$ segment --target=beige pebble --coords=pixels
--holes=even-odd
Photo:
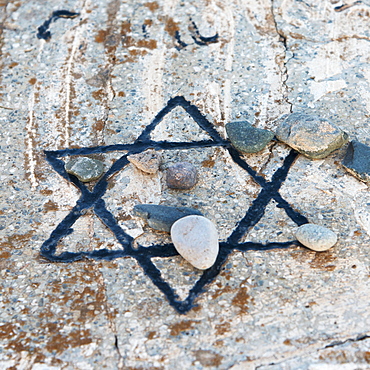
[[[190,215],[180,219],[173,224],[171,230],[171,236],[173,244],[180,255],[196,268],[203,270],[210,268],[215,262],[219,252],[218,233],[215,225],[208,219],[202,216],[194,215]]]
[[[329,249],[336,244],[337,240],[337,235],[331,230],[325,227],[313,224],[308,223],[301,226],[297,229],[295,235],[298,241],[306,247],[312,250],[317,251],[325,251]]]
[[[149,149],[145,151],[140,153],[129,155],[127,158],[133,165],[144,172],[151,174],[158,172],[161,161],[161,157],[159,153],[153,149]]]

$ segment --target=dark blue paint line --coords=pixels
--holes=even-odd
[[[175,32],[175,37],[174,35],[175,41],[175,48],[179,51],[183,49],[189,45],[187,44],[181,40],[180,32],[178,30],[176,31]]]
[[[67,18],[71,19],[75,18],[81,14],[79,13],[72,12],[65,10],[57,10],[59,11],[54,11],[49,19],[44,22],[42,26],[38,27],[37,38],[39,39],[43,39],[47,41],[50,40],[51,36],[51,32],[49,30],[50,24],[60,18]]]
[[[219,36],[217,32],[214,36],[209,37],[205,37],[201,36],[197,26],[196,26],[195,22],[190,19],[190,24],[188,28],[192,38],[197,45],[204,46],[208,45],[211,43],[217,43],[219,38]]]

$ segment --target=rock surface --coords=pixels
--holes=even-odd
[[[198,215],[202,216],[202,213],[198,210],[186,207],[174,207],[161,205],[147,204],[139,204],[134,206],[134,211],[137,216],[141,217],[146,220],[149,226],[154,229],[160,231],[170,232],[172,225],[178,220],[186,216],[193,215]]]
[[[174,223],[171,229],[171,238],[176,249],[180,255],[196,268],[203,270],[210,268],[216,260],[219,251],[218,234],[216,227],[210,220],[202,216],[192,215],[180,219]]]
[[[256,128],[246,121],[241,121],[239,122],[233,122],[227,123],[225,127],[228,136],[233,146],[239,151],[243,153],[255,153],[260,151],[274,138],[274,133],[268,130]]]
[[[80,197],[80,192],[57,174],[43,156],[42,151],[132,143],[173,96],[180,95],[195,104],[221,134],[225,123],[240,120],[240,113],[254,117],[275,132],[274,120],[292,110],[310,112],[330,120],[363,143],[370,134],[369,7],[368,2],[328,0],[316,1],[274,0],[213,1],[134,0],[60,1],[0,1],[1,89],[0,103],[2,166],[1,170],[0,255],[1,286],[0,369],[64,370],[109,369],[186,369],[331,370],[368,369],[370,345],[368,316],[370,297],[370,188],[334,163],[339,154],[323,160],[308,160],[301,154],[289,172],[280,193],[293,208],[302,211],[314,224],[325,225],[342,233],[333,249],[323,253],[294,248],[237,252],[230,254],[219,276],[195,302],[198,306],[185,315],[177,313],[133,257],[97,262],[87,260],[71,264],[47,263],[39,257],[39,248]],[[162,152],[164,162],[185,160],[203,167],[199,185],[186,193],[162,188],[156,177],[129,167],[111,177],[104,201],[125,231],[143,224],[139,218],[124,221],[137,203],[193,206],[198,204],[210,220],[217,220],[219,239],[224,241],[258,195],[260,188],[220,147]],[[57,252],[99,249],[121,249],[114,236],[91,210],[70,227],[75,231],[59,242]],[[245,239],[257,242],[285,242],[297,225],[272,200],[261,220]],[[197,137],[201,129],[183,108],[176,108],[158,124],[153,140],[173,142],[209,140],[209,134]],[[181,300],[185,300],[202,272],[177,256],[151,259]],[[290,150],[282,142],[245,160],[269,181]],[[60,19],[50,23],[51,39],[47,42],[36,38],[37,30],[58,8],[82,13],[75,19]],[[219,34],[219,42],[206,45],[195,44],[189,31],[190,15],[204,37]],[[169,239],[169,233],[144,233],[142,245]],[[103,158],[106,166],[124,152],[107,152]]]
[[[161,157],[158,152],[153,149],[149,149],[145,151],[140,153],[129,155],[127,158],[132,164],[144,172],[151,174],[158,172],[161,161]]]
[[[196,185],[198,176],[196,167],[190,163],[186,162],[179,162],[169,167],[166,174],[166,182],[168,187],[174,189],[186,190],[192,188]]]
[[[308,248],[315,251],[325,251],[329,249],[334,246],[337,241],[337,236],[334,232],[329,229],[325,227],[313,224],[304,224],[298,228],[295,234],[296,237],[299,242]]]
[[[348,135],[334,124],[327,120],[314,115],[308,115],[300,112],[298,113],[293,113],[289,115],[285,115],[277,121],[278,125],[276,132],[277,138],[302,154],[312,159],[320,159],[325,157],[335,150],[341,147],[348,139]]]
[[[342,164],[346,170],[358,179],[365,182],[370,183],[370,147],[357,141],[352,141],[349,145],[345,156],[342,162]]]
[[[101,161],[87,157],[78,157],[69,161],[65,166],[66,171],[71,174],[77,177],[80,181],[84,182],[88,182],[96,180],[103,174],[104,170],[104,165]]]

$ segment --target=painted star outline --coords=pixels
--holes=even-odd
[[[243,251],[254,250],[267,250],[277,248],[286,248],[299,244],[295,241],[282,243],[272,242],[265,244],[250,242],[239,243],[241,239],[263,217],[266,207],[273,198],[277,202],[277,207],[283,208],[288,216],[299,226],[309,222],[306,218],[291,207],[289,203],[280,195],[279,190],[286,178],[289,170],[298,155],[293,149],[286,157],[281,167],[275,171],[270,182],[256,173],[244,160],[237,150],[232,147],[229,141],[223,139],[199,109],[188,101],[182,95],[170,99],[167,104],[132,144],[120,144],[87,148],[67,149],[52,151],[45,151],[47,160],[56,172],[68,181],[73,183],[80,191],[81,195],[76,204],[66,217],[61,221],[41,247],[40,255],[53,262],[71,262],[87,258],[98,260],[111,260],[123,257],[133,257],[151,280],[166,297],[170,305],[183,315],[195,307],[195,300],[219,274],[229,255],[235,250]],[[163,279],[160,271],[151,260],[156,257],[163,258],[179,255],[172,244],[156,245],[145,247],[138,245],[133,247],[134,238],[129,235],[121,228],[111,212],[107,208],[102,198],[107,189],[109,177],[121,170],[129,163],[127,156],[151,148],[162,150],[200,148],[217,146],[225,148],[229,153],[234,162],[247,172],[261,186],[261,191],[225,242],[221,242],[218,256],[214,265],[210,268],[204,271],[189,292],[188,296],[184,300],[180,300],[174,289]],[[73,232],[72,226],[90,207],[103,223],[111,230],[123,248],[118,250],[103,249],[90,251],[70,252],[63,252],[57,255],[57,247],[60,240]],[[163,118],[178,106],[182,107],[203,130],[207,132],[211,139],[193,142],[179,142],[157,141],[151,140],[150,135]],[[88,155],[96,153],[104,153],[123,150],[128,152],[120,157],[98,181],[92,191],[74,176],[67,173],[61,158],[72,155]]]

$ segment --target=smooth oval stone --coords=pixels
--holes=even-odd
[[[358,179],[364,182],[370,183],[370,147],[366,145],[354,140],[349,145],[345,156],[342,162],[342,164],[346,170]]]
[[[185,190],[190,189],[196,185],[198,176],[196,168],[191,163],[185,162],[179,162],[169,167],[166,174],[166,182],[168,187],[174,189],[178,189]]]
[[[214,224],[208,219],[202,216],[192,215],[180,219],[174,223],[171,229],[171,235],[172,241],[176,249],[181,256],[196,268],[203,270],[210,268],[215,262],[219,252],[218,233]]]
[[[127,158],[134,166],[138,168],[144,172],[151,174],[158,172],[161,160],[161,157],[158,152],[153,149],[149,149],[145,151],[140,153],[134,154],[127,156]]]
[[[239,151],[245,153],[255,153],[260,151],[267,146],[267,144],[274,138],[274,133],[268,130],[257,128],[253,126],[247,121],[242,121],[238,122],[233,122],[227,123],[225,127],[228,136],[233,146]]]
[[[88,182],[96,180],[103,174],[104,170],[104,165],[101,161],[87,157],[78,157],[69,161],[65,166],[66,172],[71,174],[75,176],[82,182]]]
[[[339,148],[348,141],[348,135],[338,127],[329,121],[321,118],[315,115],[310,115],[298,112],[283,116],[277,122],[278,126],[276,132],[276,137],[280,140],[307,157],[313,159],[320,159],[325,157],[335,150]]]
[[[334,246],[337,241],[337,236],[334,232],[329,229],[325,227],[313,224],[308,223],[303,225],[298,228],[295,234],[296,237],[299,242],[308,248],[315,251],[325,251],[329,249]]]
[[[160,231],[170,232],[171,227],[175,222],[181,218],[191,215],[202,215],[202,213],[196,209],[185,207],[175,207],[162,205],[148,204],[139,204],[134,206],[134,213],[138,216],[146,220],[149,226],[154,229]]]

